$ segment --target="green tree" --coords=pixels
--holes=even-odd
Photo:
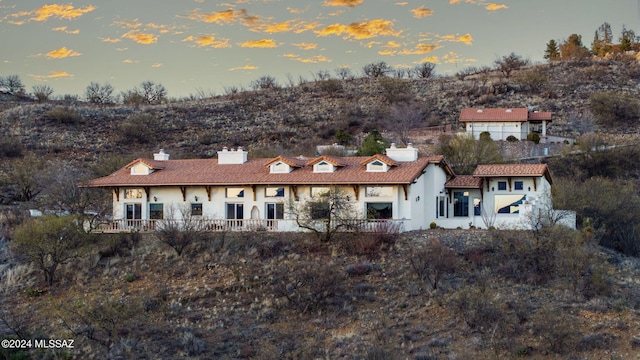
[[[389,145],[389,143],[378,131],[374,129],[366,136],[358,151],[358,156],[368,156],[376,154],[383,154],[385,150]]]
[[[501,58],[494,61],[494,65],[496,66],[497,70],[501,71],[506,78],[509,78],[511,74],[514,70],[518,70],[523,67],[530,64],[530,60],[522,58],[522,57],[512,52],[508,55],[506,55]]]
[[[27,202],[33,200],[42,192],[46,185],[47,169],[46,163],[42,158],[31,155],[23,158],[14,160],[10,162],[4,162],[6,167],[4,171],[5,175],[2,180],[3,183],[15,201]]]
[[[605,22],[596,30],[592,44],[592,53],[597,56],[603,56],[611,52],[612,48],[613,34],[609,23]]]
[[[555,40],[551,39],[547,44],[544,56],[544,58],[550,61],[551,62],[560,60],[560,51],[557,43]]]
[[[444,136],[440,137],[437,149],[438,153],[444,156],[458,174],[472,174],[478,164],[484,164],[501,163],[503,159],[502,153],[500,147],[492,140],[485,137],[477,141],[470,135],[460,135],[456,136]]]
[[[629,51],[633,49],[633,46],[636,42],[636,36],[634,31],[630,29],[626,29],[626,26],[623,25],[621,35],[619,39],[620,43],[620,48],[619,46],[620,51],[624,53],[624,52]]]
[[[633,96],[618,92],[601,92],[592,94],[589,98],[589,109],[594,116],[602,123],[606,125],[612,125],[617,122],[634,121],[640,117],[640,104],[637,99]]]
[[[345,145],[349,144],[352,140],[353,139],[351,135],[345,130],[343,129],[339,129],[336,133],[334,137],[335,140],[338,144]]]
[[[81,222],[77,221],[77,218],[70,216],[60,217],[53,215],[47,215],[40,218],[35,218],[25,222],[17,227],[14,232],[12,246],[15,252],[25,257],[43,272],[45,282],[49,285],[53,285],[56,271],[60,265],[68,263],[80,255],[80,252],[88,237],[87,233],[83,231]]]

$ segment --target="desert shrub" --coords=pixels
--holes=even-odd
[[[592,94],[589,98],[589,109],[594,116],[604,125],[614,125],[619,122],[636,121],[640,115],[640,104],[637,99],[633,96],[618,92],[601,92]]]
[[[412,95],[410,85],[410,83],[405,80],[401,79],[383,77],[379,79],[378,83],[381,89],[383,95],[386,100],[390,104],[409,100]]]
[[[21,142],[17,139],[12,137],[2,137],[0,140],[0,157],[13,158],[21,157],[23,154],[23,146]]]
[[[340,92],[343,88],[342,83],[343,82],[337,79],[329,79],[327,80],[322,80],[317,82],[317,85],[320,90],[326,92],[328,95],[333,96]]]
[[[431,230],[432,229],[436,229],[437,227],[437,226],[436,222],[431,222],[429,226]]]
[[[82,117],[74,110],[68,107],[63,107],[59,106],[47,111],[44,116],[44,119],[47,120],[54,121],[59,124],[66,124],[73,125],[83,123]]]
[[[207,348],[206,343],[202,340],[197,337],[193,332],[189,331],[185,331],[182,336],[181,341],[182,346],[184,351],[190,356],[196,356],[201,354],[205,352]]]
[[[491,133],[487,131],[484,131],[479,134],[479,140],[484,141],[490,141],[492,140],[491,135]]]
[[[446,247],[440,240],[432,239],[427,246],[417,250],[414,253],[409,259],[412,269],[419,279],[426,282],[430,285],[432,290],[436,290],[443,275],[452,273],[456,270],[457,264],[456,254],[451,249]]]
[[[281,264],[279,269],[275,271],[273,279],[273,288],[274,294],[278,297],[284,297],[292,308],[303,314],[309,312],[342,304],[345,291],[344,286],[345,274],[334,266],[325,264],[309,263],[297,263],[295,264]]]
[[[540,142],[540,135],[537,133],[529,133],[527,136],[527,140],[530,141],[534,142],[535,144],[539,144]]]
[[[512,135],[510,135],[505,139],[509,142],[516,142],[520,140],[516,137]]]
[[[158,135],[163,130],[160,123],[154,116],[147,114],[130,115],[119,127],[120,141],[123,144],[128,144],[132,143],[143,144],[153,143],[158,140]]]
[[[450,295],[447,299],[447,307],[454,313],[471,329],[479,331],[482,333],[490,330],[499,322],[503,320],[504,313],[495,302],[492,295],[486,289],[469,286],[465,286]]]
[[[532,333],[540,337],[547,343],[549,350],[557,354],[565,354],[574,352],[581,336],[577,322],[573,316],[560,309],[554,308],[542,308],[532,317]],[[562,326],[557,325],[562,324]]]
[[[275,77],[267,75],[268,76],[263,76],[256,80],[253,80],[250,84],[251,88],[255,90],[268,89],[280,89],[280,86],[275,78]]]

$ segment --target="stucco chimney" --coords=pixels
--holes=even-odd
[[[161,150],[160,148],[159,153],[154,153],[154,160],[161,161],[165,161],[169,160],[170,155],[167,152],[166,154],[162,148]]]
[[[416,161],[418,158],[418,149],[413,147],[413,146],[410,142],[406,148],[396,148],[395,144],[391,144],[390,148],[386,148],[386,155],[393,160],[401,162],[405,162]]]
[[[231,149],[230,151],[227,147],[223,147],[222,151],[217,151],[218,157],[218,164],[242,164],[247,162],[247,158],[248,152],[243,149],[242,147],[238,147],[237,150]]]

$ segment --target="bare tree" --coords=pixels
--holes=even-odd
[[[350,68],[346,67],[338,67],[335,71],[337,76],[342,80],[352,80],[354,77],[352,73]]]
[[[430,285],[432,290],[436,290],[443,275],[454,272],[457,264],[456,256],[453,250],[444,245],[440,240],[431,239],[426,247],[416,250],[413,256],[408,259],[414,271],[420,280],[427,282]]]
[[[289,212],[293,215],[297,225],[301,228],[309,230],[315,233],[322,241],[329,242],[335,233],[350,225],[349,220],[358,219],[358,211],[348,195],[340,188],[333,186],[327,191],[301,203],[291,201],[289,205]]]
[[[371,78],[377,78],[386,77],[391,70],[390,66],[384,62],[374,63],[368,64],[363,67],[363,73],[366,77]]]
[[[178,256],[181,256],[185,249],[191,244],[203,240],[206,228],[205,223],[201,217],[192,215],[192,210],[190,205],[186,205],[181,207],[173,207],[168,209],[165,219],[159,221],[157,228],[157,235],[160,241],[168,245],[174,249]]]
[[[409,143],[409,131],[420,126],[424,117],[421,108],[404,103],[402,104],[392,106],[386,124],[386,128],[394,132],[402,142],[406,145]]]
[[[88,102],[101,105],[112,104],[115,100],[113,96],[114,89],[112,85],[106,82],[102,85],[96,82],[91,82],[87,87],[85,91],[85,97]]]
[[[53,93],[55,91],[48,85],[45,84],[41,85],[36,85],[32,86],[33,94],[38,100],[39,101],[47,101]]]
[[[162,84],[157,84],[151,81],[145,81],[141,83],[141,89],[140,93],[144,99],[148,104],[159,104],[165,100],[166,100],[167,92],[166,88]]]
[[[530,64],[530,59],[525,59],[518,55],[512,52],[508,55],[506,55],[501,58],[494,61],[497,69],[503,73],[506,78],[509,78],[512,72]]]
[[[22,82],[18,75],[10,75],[3,77],[0,76],[0,87],[6,88],[9,93],[16,95],[20,95],[24,93],[25,87]]]
[[[252,89],[256,90],[265,89],[278,89],[281,87],[280,86],[275,78],[275,77],[267,75],[268,76],[263,76],[256,80],[252,81],[250,85]]]
[[[429,62],[425,62],[415,67],[413,70],[417,77],[421,79],[427,79],[433,77],[434,71],[436,64]]]

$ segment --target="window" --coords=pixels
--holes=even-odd
[[[321,202],[314,202],[310,203],[310,215],[311,219],[317,220],[322,219],[328,219],[330,216],[330,205],[329,203],[320,201]]]
[[[287,164],[282,162],[278,162],[276,163],[271,165],[271,173],[289,173],[290,171],[290,166]]]
[[[454,216],[458,217],[462,217],[469,216],[469,192],[454,192]]]
[[[226,204],[227,212],[227,219],[238,220],[243,219],[244,217],[243,208],[243,204],[237,203],[228,203]]]
[[[523,181],[515,181],[514,184],[514,189],[517,190],[523,190]]]
[[[125,204],[125,215],[127,220],[137,220],[141,219],[141,212],[142,208],[140,203],[135,203],[133,204]]]
[[[507,190],[507,183],[504,181],[499,181],[498,184],[498,190]]]
[[[367,215],[367,219],[392,219],[392,203],[367,203],[366,206]]]
[[[474,216],[481,216],[482,212],[482,204],[480,199],[478,198],[474,198]]]
[[[519,206],[526,199],[526,195],[495,195],[495,209],[496,213],[503,214],[519,214]]]
[[[382,172],[386,171],[386,167],[385,164],[378,160],[377,160],[370,162],[367,166],[367,171],[372,172]]]
[[[389,186],[367,186],[366,189],[365,196],[368,197],[391,197],[393,194],[393,187]]]
[[[229,198],[243,198],[244,196],[244,188],[227,188],[226,191],[226,197]]]
[[[314,172],[333,172],[334,168],[334,166],[326,161],[322,161],[314,165]]]
[[[266,205],[266,209],[267,219],[271,220],[272,219],[283,219],[284,217],[284,204],[282,203],[267,203]]]
[[[446,201],[444,196],[438,196],[440,197],[436,197],[437,206],[436,213],[436,217],[445,217],[446,215],[445,211],[446,207]]]
[[[324,196],[328,194],[330,190],[329,187],[312,187],[311,190],[311,196],[313,197],[317,197]]]
[[[149,218],[155,220],[159,220],[164,218],[163,215],[163,204],[159,203],[151,203],[153,204],[149,204]]]
[[[125,199],[141,199],[143,196],[143,189],[133,188],[135,189],[126,189],[125,192]]]
[[[194,216],[202,216],[203,214],[203,208],[202,203],[192,203],[191,206],[191,215]]]
[[[268,197],[284,197],[284,187],[267,187],[265,191],[265,196]]]

